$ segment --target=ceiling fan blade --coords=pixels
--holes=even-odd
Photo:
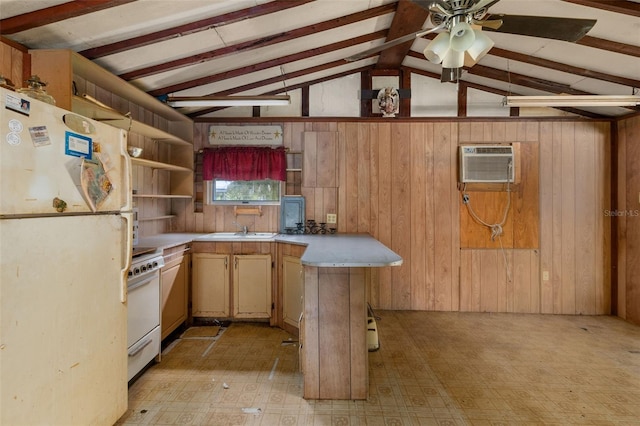
[[[520,15],[489,15],[487,18],[488,24],[495,20],[503,22],[497,29],[491,27],[494,25],[485,25],[483,21],[481,25],[489,31],[560,40],[571,42],[575,42],[582,38],[595,24],[597,20],[556,17],[528,16]]]
[[[490,20],[472,20],[472,24],[480,26],[484,28],[489,29],[497,30],[503,25],[503,21],[498,19],[494,19]]]
[[[408,34],[404,36],[391,40],[380,45],[359,53],[346,58],[344,59],[348,62],[353,62],[365,58],[374,53],[376,53],[397,45],[410,41],[414,40],[425,35],[438,31],[444,28],[444,25],[440,25],[429,29],[422,29],[416,32]]]

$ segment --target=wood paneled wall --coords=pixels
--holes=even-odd
[[[546,122],[540,124],[541,234],[541,313],[610,314],[611,274],[610,248],[611,222],[605,211],[610,208],[611,165],[610,135],[609,124],[585,122]],[[549,279],[545,280],[545,272]]]
[[[329,213],[338,213],[338,232],[369,233],[404,257],[403,266],[372,270],[368,294],[375,308],[446,311],[539,312],[570,314],[603,314],[609,312],[610,275],[609,220],[602,212],[608,207],[610,143],[609,123],[588,121],[538,121],[526,120],[474,121],[331,121],[311,120],[284,122],[285,146],[303,151],[308,143],[302,191],[307,203],[306,216],[320,221]],[[458,188],[458,145],[462,143],[518,143],[520,152],[520,182],[512,188],[509,221],[502,243],[490,240],[488,231],[468,218]],[[501,215],[506,192],[470,191],[480,213]],[[202,223],[192,230],[225,230],[218,225],[228,226],[227,214],[209,206],[202,215]],[[207,123],[197,123],[197,134],[206,135]],[[271,229],[277,229],[278,215],[276,211],[268,220],[273,220]],[[335,156],[335,163],[326,160]]]
[[[321,221],[329,213],[338,213],[338,232],[368,232],[401,255],[405,263],[400,267],[372,269],[368,294],[373,307],[388,309],[536,312],[567,314],[609,314],[611,299],[611,238],[610,169],[611,159],[609,123],[587,121],[473,120],[414,122],[375,120],[347,122],[309,119],[280,123],[284,125],[284,145],[295,151],[305,151],[305,142],[316,149],[315,173],[316,183],[308,182],[301,190],[306,199],[307,217]],[[478,142],[519,142],[524,176],[511,195],[512,207],[503,242],[504,251],[486,238],[486,231],[467,219],[457,186],[457,145]],[[617,234],[617,314],[640,325],[640,223],[637,198],[640,193],[640,143],[640,118],[636,117],[618,122],[617,213],[625,213],[614,218]],[[279,207],[264,207],[262,216],[234,216],[233,207],[204,206],[203,212],[194,213],[192,201],[173,200],[172,232],[214,232],[234,229],[234,219],[258,231],[278,231]],[[3,38],[0,43],[1,72],[19,86],[30,75],[29,54]],[[479,212],[499,211],[502,193],[472,193]],[[195,124],[194,149],[201,150],[207,141],[208,123]],[[139,185],[160,185],[151,176],[136,175]],[[325,168],[332,170],[336,187],[327,177]]]
[[[617,302],[616,306],[618,315],[640,326],[640,176],[640,116],[618,122],[617,130],[618,136],[617,179],[618,183],[617,200],[617,209],[611,214],[616,226],[617,238]]]

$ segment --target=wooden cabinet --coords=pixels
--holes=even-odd
[[[187,245],[176,246],[176,247],[164,250],[165,265],[161,271],[161,286],[162,290],[161,299],[162,314],[161,319],[161,338],[164,339],[172,332],[187,320],[188,316],[188,294],[190,271],[189,265],[190,255],[187,253],[188,249]]]
[[[194,253],[192,256],[193,267],[192,280],[192,315],[195,317],[229,317],[229,294],[230,282],[229,267],[230,255],[226,254],[202,253]]]
[[[192,199],[193,193],[193,121],[145,92],[116,76],[75,52],[68,50],[44,50],[30,50],[32,72],[48,83],[46,91],[55,98],[57,106],[128,131],[128,145],[143,148],[140,158],[132,158],[132,178],[133,196],[139,210],[141,222],[164,221],[173,217],[171,199]],[[142,233],[153,234],[169,231],[165,225],[145,226],[141,223]]]
[[[233,316],[236,318],[271,318],[272,307],[271,290],[271,254],[255,254],[253,255],[234,255],[233,287],[234,291],[234,303]]]
[[[192,317],[216,317],[250,319],[269,319],[272,315],[272,271],[271,254],[224,254],[199,252],[192,255]]]
[[[303,305],[303,269],[300,258],[287,255],[283,256],[282,289],[283,317],[283,323],[299,329],[300,325],[299,323]]]

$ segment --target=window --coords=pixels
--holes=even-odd
[[[210,204],[256,204],[260,205],[269,204],[280,204],[281,181],[267,179],[247,181],[243,180],[229,180],[215,179],[212,181],[207,182]]]
[[[273,204],[279,204],[282,182],[286,181],[286,159],[284,147],[235,147],[231,146],[205,150],[203,156],[203,165],[202,169],[203,180],[207,182],[206,192],[208,204],[254,204],[258,205]]]

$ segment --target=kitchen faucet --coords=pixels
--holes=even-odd
[[[242,230],[242,234],[245,235],[249,234],[248,233],[248,226],[240,224],[234,221],[232,223]]]

